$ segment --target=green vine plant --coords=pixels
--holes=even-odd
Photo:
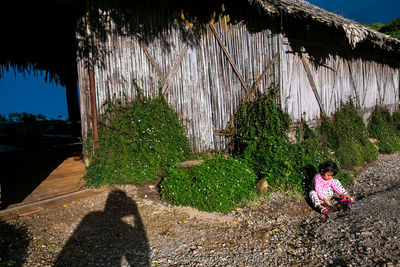
[[[171,201],[175,205],[181,205],[190,206],[206,211],[229,212],[243,202],[251,197],[255,194],[255,188],[256,176],[252,170],[246,163],[240,160],[231,158],[225,158],[221,156],[205,159],[203,163],[189,168],[180,167],[176,165],[170,168],[169,175],[161,182],[161,191],[164,199]]]
[[[324,117],[320,126],[312,128],[303,121],[295,128],[289,115],[283,111],[279,102],[277,87],[271,86],[265,94],[257,94],[254,99],[245,101],[240,104],[234,123],[235,128],[233,157],[225,158],[219,155],[205,156],[202,164],[187,168],[179,167],[176,163],[188,159],[192,156],[189,142],[177,114],[173,111],[161,93],[155,98],[144,97],[138,88],[136,100],[114,99],[106,103],[105,112],[100,116],[98,147],[90,161],[85,178],[88,185],[97,185],[117,183],[126,183],[143,184],[164,177],[160,184],[162,197],[177,205],[187,205],[202,210],[211,211],[228,212],[255,194],[256,179],[266,178],[272,191],[290,191],[308,193],[310,185],[320,163],[329,160],[335,161],[339,166],[339,173],[335,176],[344,183],[352,183],[351,172],[366,162],[374,160],[378,155],[378,150],[369,138],[373,137],[378,139],[379,150],[386,152],[400,151],[400,145],[387,148],[389,143],[400,144],[400,115],[398,111],[391,115],[386,110],[376,109],[371,117],[367,128],[352,101],[343,102],[331,118]],[[296,130],[295,140],[289,139],[288,132]]]
[[[377,143],[379,150],[383,153],[392,153],[400,150],[400,112],[398,111],[390,114],[389,110],[382,107],[376,106],[368,121],[368,130],[370,137],[377,139]]]
[[[190,148],[188,140],[184,133],[183,126],[178,116],[169,105],[161,93],[156,97],[152,98],[143,96],[141,90],[137,87],[137,97],[132,101],[126,98],[113,99],[106,102],[104,112],[99,116],[98,129],[98,146],[95,152],[95,156],[91,158],[85,176],[85,181],[87,185],[99,186],[105,184],[123,183],[142,184],[156,180],[167,172],[168,168],[177,162],[183,161],[190,157]],[[91,144],[90,139],[87,143]]]
[[[354,170],[361,166],[364,162],[368,162],[376,159],[378,155],[378,151],[371,141],[370,142],[367,128],[353,103],[350,99],[347,103],[342,103],[339,108],[334,114],[331,119],[325,117],[322,121],[321,129],[321,133],[324,137],[327,143],[328,147],[334,151],[337,161],[340,162],[341,166],[350,170]]]
[[[336,160],[340,166],[342,160],[336,157],[337,153],[336,144],[340,143],[338,139],[338,131],[345,130],[341,128],[336,129],[336,124],[340,126],[341,119],[340,110],[334,125],[328,119],[322,128],[311,128],[303,122],[296,128],[296,142],[290,142],[288,135],[292,123],[289,115],[282,110],[278,100],[277,89],[272,86],[266,94],[258,94],[253,101],[243,102],[240,106],[235,121],[234,156],[244,159],[253,169],[258,178],[265,178],[273,190],[280,191],[294,190],[300,192],[307,192],[312,179],[316,173],[317,167],[321,162],[328,160]],[[344,182],[351,182],[351,176],[341,170],[337,177]],[[351,132],[349,139],[355,138]],[[359,122],[357,118],[350,122]]]

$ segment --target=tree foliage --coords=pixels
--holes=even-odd
[[[374,23],[368,26],[380,32],[391,36],[395,38],[400,39],[400,17],[395,19],[391,22],[386,24],[378,23]]]

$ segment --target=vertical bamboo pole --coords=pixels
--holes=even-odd
[[[94,146],[95,150],[97,148],[98,140],[97,118],[97,110],[96,101],[95,88],[94,71],[93,67],[91,63],[88,64],[90,64],[89,71],[89,80],[90,92],[91,110],[92,122],[92,126],[94,141]]]
[[[93,56],[91,51],[90,51],[92,47],[90,47],[88,54],[88,60],[89,82],[89,87],[90,99],[91,109],[92,123],[92,127],[94,142],[94,150],[96,150],[98,141],[97,120],[97,108],[96,103],[95,84],[94,73],[93,60]],[[90,21],[89,5],[89,1],[87,0],[86,3],[87,12],[86,15],[86,38],[92,38],[89,25]],[[90,43],[93,47],[93,40],[92,39]]]

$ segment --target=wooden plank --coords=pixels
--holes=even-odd
[[[216,29],[212,23],[209,23],[209,26],[217,40],[224,53],[231,65],[240,81],[242,85],[246,92],[249,91],[249,88],[247,84],[244,80],[240,72],[229,53],[222,40],[216,30]]]
[[[251,88],[246,94],[244,98],[244,101],[246,101],[254,92],[258,86],[258,85],[262,79],[269,71],[273,64],[275,63],[279,56],[279,52],[276,52],[273,57],[269,62],[265,69],[264,69],[262,73],[256,80],[253,84]]]
[[[253,84],[250,90],[247,91],[245,97],[244,95],[243,101],[245,101],[249,99],[252,94],[256,89],[258,84],[266,73],[270,70],[271,67],[276,61],[279,56],[279,52],[277,52],[267,65],[267,66],[262,73],[256,80]],[[231,117],[227,125],[224,130],[224,131],[228,131],[231,127],[232,128],[234,120],[236,116],[236,111]]]
[[[326,113],[322,102],[318,93],[318,91],[314,81],[308,59],[304,56],[304,53],[300,53],[300,58],[302,62],[307,75],[308,80],[314,93],[316,99],[320,108],[321,112],[325,117],[326,115]]]
[[[43,182],[34,189],[32,193],[23,200],[23,203],[29,203],[48,198],[80,190],[84,185],[83,179],[82,178],[85,172],[85,167],[80,157],[69,157],[64,160],[57,168],[53,170]]]
[[[183,57],[185,54],[187,50],[188,45],[188,41],[187,41],[185,42],[184,42],[183,46],[180,51],[177,58],[174,63],[172,68],[169,72],[166,78],[164,79],[161,91],[165,97],[168,94],[169,88],[170,83],[179,66],[182,61]]]
[[[139,35],[137,35],[135,36],[140,46],[143,50],[146,56],[149,60],[154,69],[155,69],[161,80],[164,80],[164,75],[160,67],[157,63],[153,56],[151,55],[147,45],[142,41]]]
[[[213,134],[217,136],[233,136],[235,133],[236,132],[232,129],[233,130],[229,129],[225,129],[221,130],[213,130]]]

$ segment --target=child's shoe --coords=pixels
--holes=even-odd
[[[340,202],[344,202],[353,203],[354,201],[354,199],[352,198],[348,198],[350,199],[341,199]]]
[[[326,207],[322,206],[321,205],[320,212],[324,215],[326,215],[328,213],[328,209]]]

